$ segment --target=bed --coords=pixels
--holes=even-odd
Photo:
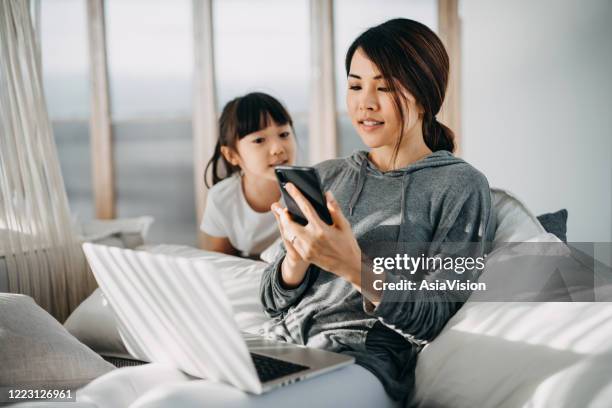
[[[608,406],[612,398],[612,305],[612,281],[610,268],[569,249],[563,256],[586,267],[597,281],[597,290],[570,292],[575,298],[542,299],[525,297],[519,300],[496,302],[473,295],[445,327],[441,334],[421,351],[416,370],[416,387],[411,407],[543,407]],[[102,293],[96,290],[69,318],[64,327],[74,336],[111,362],[127,361],[130,366],[110,370],[77,389],[76,400],[70,407],[93,407],[258,406],[287,405],[294,407],[309,407],[320,398],[330,406],[390,406],[380,390],[365,387],[350,372],[332,385],[324,376],[315,379],[317,394],[312,396],[312,388],[296,384],[274,392],[275,396],[252,397],[230,387],[212,387],[204,381],[188,377],[176,368],[155,364],[138,364],[138,350],[127,349]],[[215,273],[220,273],[224,282],[239,289],[230,294],[236,319],[243,330],[257,332],[266,326],[267,321],[258,299],[258,278],[267,263],[213,254],[184,246],[160,245],[139,247],[143,250],[191,258],[207,257],[216,261]],[[537,271],[541,264],[523,256],[507,242],[554,244],[556,248],[565,247],[556,236],[548,233],[520,200],[504,190],[492,190],[498,225],[492,256],[501,261],[523,262],[523,270]],[[487,267],[482,277],[494,281],[496,269]],[[549,285],[548,275],[544,275],[542,285]]]

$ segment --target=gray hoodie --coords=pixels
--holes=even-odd
[[[410,242],[427,243],[427,255],[437,254],[444,242],[465,243],[455,254],[465,256],[482,256],[493,238],[495,228],[488,182],[484,175],[467,163],[446,151],[438,151],[404,168],[382,173],[369,160],[366,152],[360,151],[347,158],[329,160],[316,165],[325,191],[331,190],[342,209],[364,254],[383,243],[392,242]],[[392,399],[405,400],[412,392],[417,354],[426,343],[436,337],[465,299],[451,299],[443,292],[435,293],[442,301],[424,301],[417,292],[394,292],[393,299],[385,293],[376,308],[346,281],[311,264],[303,281],[297,288],[287,289],[280,284],[280,265],[285,254],[284,247],[282,253],[264,272],[260,290],[262,302],[267,313],[277,320],[271,331],[283,340],[353,355],[360,364],[374,373],[381,381]],[[396,278],[388,274],[386,282]]]

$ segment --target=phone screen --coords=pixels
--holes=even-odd
[[[279,166],[274,169],[281,188],[281,192],[286,205],[294,221],[302,225],[307,225],[308,222],[297,204],[285,189],[285,184],[289,182],[294,184],[311,204],[321,219],[329,225],[333,224],[330,213],[327,208],[326,200],[322,189],[318,175],[315,169],[311,167],[283,166]]]

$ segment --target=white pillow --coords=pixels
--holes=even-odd
[[[497,224],[493,247],[496,248],[501,244],[507,242],[523,242],[546,232],[533,213],[517,198],[509,191],[497,188],[491,188],[492,205],[494,209],[497,219]]]
[[[612,382],[612,369],[602,375],[600,366],[594,373],[585,372],[585,367],[593,366],[600,356],[608,361],[612,360],[612,303],[576,302],[517,302],[478,302],[481,296],[476,291],[447,324],[441,334],[421,352],[417,363],[415,396],[418,406],[489,407],[546,406],[588,406],[592,401],[594,389]],[[537,257],[525,263],[525,250],[540,250],[539,246],[526,245],[523,251],[509,245],[499,248],[487,262],[481,281],[486,281],[490,261],[495,259],[517,265],[516,273],[523,277],[531,275],[535,286],[542,284],[551,266],[546,262],[537,262]],[[573,257],[572,252],[552,234],[545,233],[530,239],[531,242],[556,244],[542,246],[557,256]],[[571,393],[572,399],[565,401],[565,405],[559,405],[560,389],[555,391],[555,386],[571,387],[571,392],[563,390],[564,395]],[[532,399],[535,405],[527,404]]]
[[[584,406],[593,401],[592,384],[609,384],[612,380],[612,369],[602,376],[601,370],[586,379],[582,367],[587,366],[599,356],[612,352],[612,303],[477,302],[479,295],[476,291],[447,324],[441,334],[420,353],[416,370],[415,405],[420,407],[439,406],[465,407],[484,406],[508,407],[527,406],[539,407],[552,406]],[[521,242],[560,243],[547,247],[556,250],[564,249],[558,239],[545,231],[533,213],[511,193],[505,190],[492,188],[492,202],[497,218],[497,227],[490,259],[501,259],[522,264],[525,269],[521,273],[538,272],[538,262],[525,263],[525,258],[518,260],[523,254],[514,247],[502,245],[507,242]],[[559,392],[555,388],[569,378],[573,380],[571,392]],[[488,279],[486,267],[481,281]],[[573,398],[557,398],[571,393]],[[583,376],[579,381],[575,372],[580,372]]]
[[[510,407],[529,406],[526,402],[532,398],[540,402],[533,407],[560,406],[554,399],[556,392],[566,393],[570,390],[584,399],[565,406],[588,406],[594,394],[589,392],[596,384],[603,385],[612,384],[612,371],[587,373],[580,369],[581,380],[568,384],[563,382],[567,374],[575,380],[579,377],[570,373],[599,356],[607,356],[606,361],[611,361],[612,345],[612,303],[475,303],[467,302],[449,322],[441,335],[420,353],[416,371],[416,398],[421,406],[460,407]],[[551,384],[564,384],[562,388],[555,391]]]
[[[258,333],[260,328],[268,319],[264,312],[259,297],[259,284],[262,273],[267,264],[263,262],[231,256],[215,252],[206,251],[187,246],[177,245],[151,245],[138,247],[137,249],[161,254],[198,259],[205,259],[212,263],[215,267],[209,272],[219,274],[222,284],[231,303],[236,321],[240,330],[253,333]],[[102,355],[126,358],[134,358],[125,347],[116,319],[101,290],[99,288],[75,310],[65,323],[66,329],[81,341]],[[134,355],[139,355],[138,351],[134,351]]]

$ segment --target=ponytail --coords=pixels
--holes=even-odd
[[[210,188],[214,185],[233,174],[239,171],[239,167],[233,165],[227,161],[221,152],[221,139],[218,139],[217,143],[216,143],[213,155],[206,165],[204,172],[204,182],[207,188]],[[219,166],[221,163],[223,166],[224,174],[223,176],[219,175]],[[208,181],[208,177],[209,169],[210,169],[212,180],[212,184],[209,185]]]
[[[455,138],[454,132],[449,128],[437,120],[435,116],[430,114],[426,114],[423,123],[423,135],[424,141],[429,149],[433,152],[440,150],[446,150],[453,153],[455,149],[454,137]]]

